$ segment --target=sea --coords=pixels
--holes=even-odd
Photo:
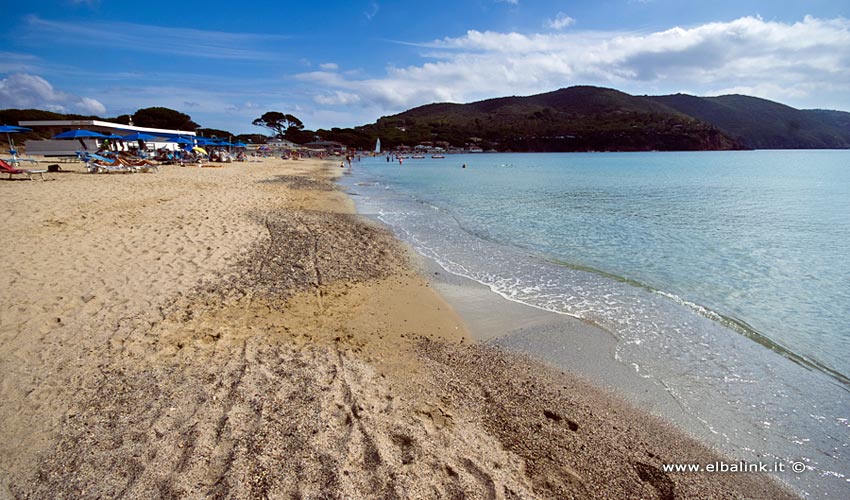
[[[787,470],[777,475],[807,498],[850,498],[850,151],[771,151],[598,153],[484,153],[388,162],[384,156],[362,158],[341,181],[355,200],[359,212],[382,222],[417,251],[450,273],[478,282],[508,300],[580,319],[608,331],[618,339],[613,357],[640,377],[657,382],[701,428],[694,434],[735,459],[786,464]]]

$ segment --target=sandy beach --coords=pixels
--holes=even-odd
[[[577,377],[475,341],[461,319],[427,281],[410,252],[386,230],[356,215],[351,201],[334,183],[338,162],[266,160],[210,168],[164,166],[160,173],[90,175],[79,165],[69,172],[47,174],[47,181],[1,181],[0,192],[6,207],[2,218],[5,258],[0,284],[0,498],[66,499],[95,498],[433,498],[552,499],[797,498],[762,474],[664,473],[663,464],[716,462],[722,458],[670,426]]]

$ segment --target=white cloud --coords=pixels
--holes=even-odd
[[[81,114],[103,115],[107,110],[104,105],[95,99],[87,97],[81,97],[78,103],[71,104],[78,109]]]
[[[319,65],[320,68],[327,71],[334,71],[338,69],[338,64],[334,63],[324,63]]]
[[[532,94],[577,84],[610,86],[634,93],[666,93],[690,89],[695,92],[706,93],[721,89],[747,89],[759,96],[781,98],[812,107],[817,99],[829,97],[830,102],[850,102],[850,20],[805,18],[795,23],[772,22],[745,16],[734,21],[645,33],[609,32],[583,32],[532,34],[468,31],[464,36],[437,40],[417,45],[430,60],[419,65],[387,68],[383,77],[362,79],[335,72],[315,72],[298,75],[299,79],[323,86],[318,96],[328,96],[337,91],[358,96],[360,100],[315,98],[317,102],[332,104],[358,103],[365,108],[376,107],[389,113],[436,101],[466,102],[495,96]]]
[[[350,105],[359,102],[360,98],[358,95],[352,93],[340,91],[335,91],[330,93],[319,95],[314,97],[314,101],[320,104],[327,105]]]
[[[43,109],[58,112],[70,112],[84,114],[102,115],[106,110],[105,106],[98,100],[88,97],[82,97],[57,90],[46,80],[36,75],[20,73],[10,75],[4,79],[0,79],[0,108],[28,108]]]
[[[562,12],[559,12],[554,19],[547,20],[547,26],[554,29],[559,30],[569,26],[575,23],[575,19],[567,15]]]
[[[250,101],[246,101],[239,104],[232,104],[224,107],[228,112],[245,112],[254,113],[263,107],[257,103]]]
[[[277,54],[268,48],[270,44],[290,38],[284,35],[268,34],[238,33],[200,30],[188,28],[176,28],[120,22],[103,22],[89,21],[84,23],[46,20],[30,14],[26,19],[27,33],[20,35],[32,43],[47,39],[52,44],[99,46],[106,46],[141,52],[215,59],[272,60],[279,58]]]
[[[346,86],[348,83],[339,73],[327,71],[314,71],[296,75],[296,78],[300,80],[307,81],[328,86]]]

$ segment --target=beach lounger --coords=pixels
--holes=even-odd
[[[116,162],[116,163],[112,165],[108,164],[98,164],[98,166],[100,173],[109,173],[113,172],[122,173],[135,173],[136,171],[135,169],[127,167]]]
[[[100,172],[100,165],[97,159],[92,157],[91,153],[81,151],[77,151],[77,154],[80,161],[84,162],[87,172],[92,173],[96,173]]]
[[[19,167],[21,163],[25,162],[29,162],[31,164],[38,165],[39,161],[32,158],[28,158],[13,156],[8,158],[2,158],[3,162],[4,161],[15,168]]]
[[[91,153],[84,153],[83,158],[86,164],[86,168],[89,173],[100,173],[119,172],[124,173],[133,172],[115,159],[111,159],[103,156]]]
[[[9,174],[9,179],[12,179],[12,175],[25,175],[31,180],[33,180],[32,175],[36,174],[40,175],[41,179],[44,180],[44,175],[42,175],[48,171],[46,170],[32,170],[18,169],[9,164],[5,160],[0,160],[0,173]]]
[[[134,172],[151,172],[149,171],[159,172],[159,165],[155,161],[125,156],[118,154],[115,158],[120,164]]]

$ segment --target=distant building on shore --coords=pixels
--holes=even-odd
[[[305,147],[312,149],[323,149],[329,154],[342,154],[348,149],[344,144],[334,141],[314,141],[304,144]]]
[[[152,128],[108,122],[97,120],[41,120],[27,121],[19,121],[20,126],[40,131],[45,131],[52,137],[64,132],[80,129],[88,130],[108,135],[115,135],[124,136],[134,133],[142,133],[164,139],[172,138],[178,136],[196,136],[196,131],[188,131]],[[27,155],[60,156],[70,156],[83,149],[93,152],[99,149],[102,144],[102,139],[91,138],[73,140],[63,139],[32,139],[25,142]],[[159,149],[165,147],[169,149],[177,149],[177,143],[154,141],[145,141],[148,148]],[[136,140],[125,143],[111,141],[123,149],[131,145],[136,144]]]
[[[302,147],[300,145],[288,140],[279,138],[275,138],[267,141],[265,144],[271,148],[296,149]]]

